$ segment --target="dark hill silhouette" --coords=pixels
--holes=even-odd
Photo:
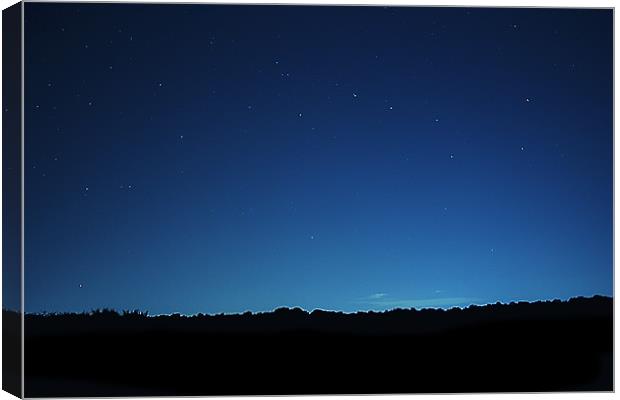
[[[80,314],[27,314],[25,320],[25,393],[27,397],[166,395],[373,393],[560,391],[613,391],[613,299],[596,295],[590,298],[488,305],[446,310],[435,309],[348,313],[281,308],[271,312],[228,315],[182,315],[148,316],[144,313],[103,310]]]

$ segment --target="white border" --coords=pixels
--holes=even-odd
[[[21,174],[21,180],[20,184],[21,192],[21,210],[20,214],[21,224],[20,231],[21,235],[20,242],[20,279],[21,289],[20,287],[21,329],[21,396],[25,397],[24,368],[25,353],[24,342],[24,324],[25,302],[25,266],[24,259],[25,249],[24,251],[25,241],[24,231],[25,223],[25,203],[24,199],[25,193],[25,105],[25,63],[25,31],[24,26],[25,20],[24,1],[21,4],[21,111]]]

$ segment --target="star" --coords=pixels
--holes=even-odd
[[[313,235],[311,235],[310,238],[310,240],[314,240],[315,236]]]
[[[300,118],[304,115],[301,113],[299,113],[298,116]]]
[[[439,118],[435,118],[434,121],[435,122],[437,123],[441,120]]]
[[[455,157],[454,153],[451,153],[450,155],[450,159],[454,159]]]
[[[79,288],[83,288],[83,284],[79,284]]]
[[[530,101],[531,103],[531,99],[529,98],[525,98],[525,102],[529,103]]]
[[[522,151],[524,151],[524,146],[521,146],[520,149]]]
[[[355,93],[353,93],[353,97],[356,98],[359,96]]]

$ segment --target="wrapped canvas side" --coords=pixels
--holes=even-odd
[[[2,299],[3,314],[2,321],[2,389],[18,397],[23,397],[22,372],[23,305],[22,298],[22,191],[22,85],[23,81],[22,68],[22,23],[23,3],[20,2],[4,10],[2,14],[3,39],[2,48],[3,61],[2,66],[3,89],[2,94],[3,101],[2,116],[2,152],[3,162],[2,177],[3,181],[2,202],[2,250],[2,272],[3,276]]]

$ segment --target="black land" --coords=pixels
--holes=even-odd
[[[98,396],[366,393],[564,391],[613,391],[613,298],[595,296],[562,301],[498,304],[447,310],[399,310],[350,314],[321,311],[306,312],[300,309],[281,309],[268,313],[228,315],[166,316],[147,316],[138,312],[120,314],[106,310],[85,314],[27,315],[25,319],[25,393],[27,397]]]

